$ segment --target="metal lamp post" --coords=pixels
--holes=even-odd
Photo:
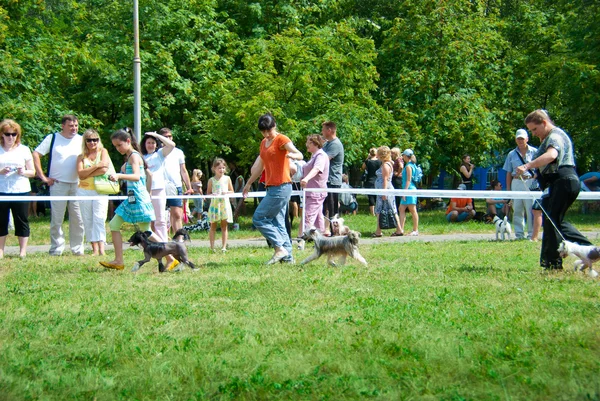
[[[141,137],[141,61],[139,53],[139,23],[138,4],[138,0],[133,0],[133,6],[134,8],[133,13],[134,35],[134,56],[133,60],[134,80],[134,133],[139,144]]]

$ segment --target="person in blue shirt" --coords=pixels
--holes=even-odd
[[[505,161],[503,168],[506,172],[506,181],[507,189],[513,191],[528,191],[536,182],[534,178],[535,174],[533,170],[526,171],[522,174],[517,174],[517,168],[525,163],[532,161],[538,148],[533,147],[528,144],[528,135],[526,130],[522,129],[518,129],[515,136],[515,140],[517,147],[509,152]],[[527,222],[527,239],[536,240],[542,223],[542,213],[540,208],[534,208],[534,201],[532,197],[528,197],[521,199],[514,199],[513,204],[513,212],[512,223],[516,239],[525,239],[526,234],[524,233],[525,222]]]
[[[589,172],[579,177],[581,184],[581,189],[584,191],[600,191],[600,172]]]

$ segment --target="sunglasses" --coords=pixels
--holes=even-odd
[[[4,136],[9,137],[17,137],[18,135],[18,133],[11,133],[8,132],[4,133]]]
[[[94,143],[99,142],[99,138],[87,138],[86,141],[88,143]]]

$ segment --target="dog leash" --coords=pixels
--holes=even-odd
[[[563,241],[567,241],[566,240],[561,232],[556,225],[552,219],[543,207],[541,202],[537,200],[537,199],[528,186],[526,182],[521,175],[519,178],[523,183],[528,192],[532,195],[533,202],[538,202],[538,204],[548,220],[550,221],[556,231],[562,239]]]

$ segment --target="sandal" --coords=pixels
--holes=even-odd
[[[391,235],[391,237],[399,237],[404,236],[404,233],[403,232],[399,233],[393,232]]]
[[[374,238],[378,238],[382,237],[382,234],[379,234],[373,233],[371,237]]]
[[[100,261],[99,264],[104,267],[111,269],[119,270],[123,270],[124,269],[124,265],[121,265],[108,262]]]

